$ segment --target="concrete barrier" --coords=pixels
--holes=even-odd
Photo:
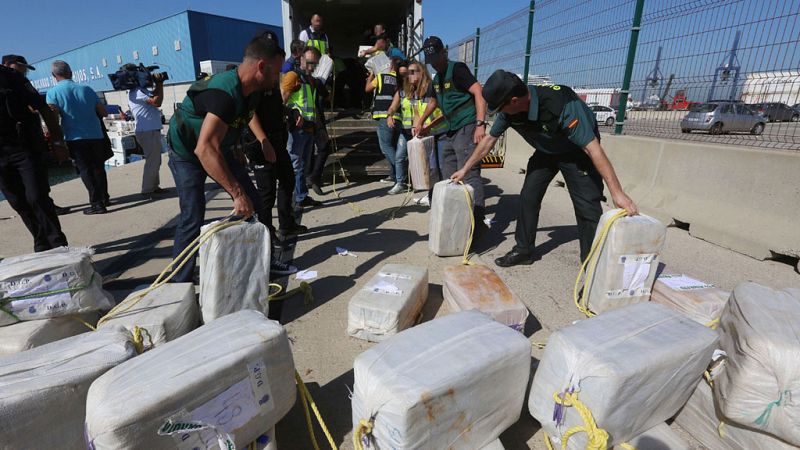
[[[774,253],[796,257],[800,256],[800,158],[800,152],[780,151],[714,144],[629,136],[603,135],[603,144],[624,187],[643,211],[669,223],[675,220],[690,224],[691,235],[759,259],[770,258]]]
[[[693,236],[759,259],[771,258],[777,254],[800,258],[800,152],[771,150],[745,147],[631,136],[619,136],[604,134],[601,141],[626,191],[634,200],[643,212],[658,218],[668,224],[678,221],[689,225],[689,233]],[[509,130],[506,139],[506,166],[525,168],[533,149],[513,130]]]

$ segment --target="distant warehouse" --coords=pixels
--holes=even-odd
[[[108,104],[116,104],[127,110],[127,92],[114,92],[107,75],[115,72],[124,64],[129,63],[159,66],[158,71],[166,71],[170,78],[165,84],[165,100],[161,109],[167,118],[171,117],[176,102],[182,101],[188,87],[202,71],[210,74],[221,70],[228,64],[237,64],[241,62],[243,50],[247,42],[255,35],[266,30],[274,31],[282,41],[282,27],[193,11],[184,11],[179,13],[98,41],[31,63],[40,70],[29,73],[32,83],[42,93],[55,85],[55,79],[49,76],[50,64],[55,60],[64,60],[72,66],[74,82],[88,85],[104,97]],[[34,78],[38,75],[47,75],[39,78]]]

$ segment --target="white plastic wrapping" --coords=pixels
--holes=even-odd
[[[284,328],[257,311],[245,310],[224,316],[174,340],[157,347],[111,370],[97,380],[89,390],[86,415],[87,438],[95,449],[191,449],[195,447],[217,449],[220,438],[226,446],[229,439],[237,449],[249,444],[275,425],[291,408],[295,400],[294,366],[288,339]],[[189,431],[184,426],[201,429]]]
[[[383,52],[375,54],[367,60],[364,64],[366,69],[371,73],[377,76],[377,75],[388,72],[391,67],[391,63],[390,58]]]
[[[528,405],[531,413],[558,446],[564,431],[583,422],[575,407],[555,408],[554,394],[572,391],[591,412],[598,427],[605,429],[609,435],[609,447],[627,441],[673,416],[686,401],[707,367],[718,341],[717,333],[664,306],[649,302],[622,307],[558,330],[549,338],[543,357],[535,373]],[[569,449],[583,449],[586,445],[586,433],[577,433],[568,440]],[[559,408],[562,412],[560,421],[556,416]]]
[[[414,190],[429,190],[431,187],[429,158],[434,148],[435,140],[431,135],[423,138],[414,138],[408,141],[407,145],[409,172]]]
[[[91,259],[93,252],[91,248],[61,247],[47,251],[13,257],[0,261],[0,308],[11,313],[22,321],[42,319],[109,309],[113,306],[111,295],[102,289],[102,276],[96,272]],[[0,311],[0,326],[18,322],[15,318],[6,312]]]
[[[348,304],[348,326],[347,331],[350,336],[374,342],[379,342],[413,325],[419,316],[428,296],[428,273],[427,268],[403,264],[386,264],[379,272],[368,281],[362,289],[358,291]]]
[[[323,54],[320,58],[317,66],[312,75],[313,77],[322,80],[324,83],[329,78],[333,70],[334,64],[332,59],[327,54]]]
[[[269,232],[265,226],[258,222],[245,222],[218,231],[200,247],[200,292],[199,301],[203,323],[207,323],[217,318],[240,310],[249,309],[261,311],[266,315],[268,311],[268,292],[271,248]],[[202,233],[219,222],[214,222],[201,228]]]
[[[519,299],[506,285],[498,275],[488,267],[483,265],[458,265],[445,267],[442,284],[444,301],[450,312],[457,312],[467,310],[476,309],[490,316],[495,320],[518,331],[523,331],[529,312],[527,308]]]
[[[131,308],[114,315],[111,319],[104,322],[100,327],[120,325],[131,331],[135,325],[147,331],[149,338],[145,338],[144,344],[146,349],[151,346],[157,346],[190,332],[199,326],[200,320],[200,315],[193,283],[168,283],[155,289],[136,302]],[[134,291],[125,301],[138,294]]]
[[[768,434],[746,428],[731,422],[722,417],[715,405],[712,395],[712,390],[705,381],[701,381],[686,404],[675,418],[676,423],[709,450],[796,450],[800,447],[795,447]]]
[[[488,316],[477,311],[466,311],[434,320],[409,329],[375,346],[358,356],[354,363],[355,386],[352,398],[353,423],[356,428],[362,419],[374,419],[374,429],[368,437],[375,449],[478,449],[488,444],[519,419],[530,370],[530,343],[520,334],[494,321]]]
[[[616,220],[610,228],[604,243],[596,256],[597,260],[596,268],[586,289],[589,309],[598,314],[611,309],[626,305],[649,300],[658,265],[659,255],[662,250],[666,236],[666,227],[656,219],[643,214],[625,217]],[[595,243],[600,236],[604,226],[621,209],[612,209],[601,216],[595,237]]]
[[[750,282],[744,282],[735,288],[720,319],[720,347],[727,353],[728,359],[723,371],[715,379],[714,390],[723,416],[743,426],[764,431],[800,447],[800,289],[776,290]]]
[[[84,430],[87,391],[94,380],[109,369],[134,356],[136,352],[129,333],[121,328],[109,328],[64,339],[16,354],[0,358],[0,447],[10,449],[85,449]]]
[[[661,423],[628,441],[627,443],[637,450],[694,450],[674,431],[665,423]],[[617,450],[629,450],[619,445],[614,447]]]
[[[444,180],[434,184],[433,196],[431,207],[429,227],[429,250],[439,256],[455,256],[463,254],[468,241],[472,225],[472,209],[473,189],[470,185],[453,183],[449,180]],[[465,193],[465,188],[469,195],[469,201]]]
[[[97,313],[88,313],[83,315],[73,316],[66,316],[39,320],[25,321],[6,326],[0,328],[0,356],[8,355],[21,352],[69,337],[91,331],[88,327],[79,321],[78,318],[92,325],[97,322]]]
[[[712,285],[681,274],[662,274],[656,279],[653,289],[651,300],[669,307],[686,315],[693,320],[707,326],[715,326],[728,300],[730,293]]]

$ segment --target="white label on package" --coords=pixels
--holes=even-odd
[[[620,256],[619,262],[624,265],[622,285],[622,289],[631,290],[638,290],[644,286],[650,272],[651,265],[656,259],[657,255],[653,254],[641,254],[639,255],[624,255]]]
[[[607,291],[605,296],[610,299],[618,298],[637,297],[648,295],[651,293],[650,288],[644,287],[637,289],[622,289]]]
[[[657,279],[673,290],[680,291],[697,290],[702,289],[713,288],[714,285],[703,282],[684,275],[662,275]]]
[[[16,315],[24,314],[27,316],[38,316],[48,312],[52,312],[65,309],[72,304],[72,300],[70,292],[63,292],[61,293],[26,299],[12,300],[9,305],[10,311]],[[55,281],[48,280],[45,276],[46,282],[32,285],[27,285],[8,293],[8,297],[20,297],[54,291],[64,290],[69,288],[68,282],[66,278]]]
[[[368,289],[375,293],[385,294],[389,295],[398,296],[402,295],[403,291],[393,284],[385,281],[380,281]]]
[[[275,407],[265,370],[265,364],[261,359],[248,364],[248,371],[252,389],[255,395],[255,399],[261,413],[266,413],[274,409]]]
[[[215,440],[220,450],[235,449],[235,441],[231,434],[220,431],[217,427],[201,421],[193,420],[189,419],[190,415],[186,410],[182,410],[169,418],[157,429],[157,434],[163,436],[172,436],[179,450],[188,450],[207,449],[212,448]],[[90,448],[95,448],[91,444]],[[208,439],[209,435],[213,438]]]
[[[385,272],[379,272],[378,275],[382,277],[385,277],[397,280],[397,279],[412,280],[411,276],[397,273]]]

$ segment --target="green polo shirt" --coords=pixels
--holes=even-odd
[[[498,112],[490,132],[491,136],[498,137],[510,127],[516,131],[532,146],[538,151],[549,154],[564,154],[582,149],[595,138],[601,139],[594,114],[589,108],[569,87],[556,85],[545,85],[541,86],[529,86],[531,97],[528,113],[510,115]]]

